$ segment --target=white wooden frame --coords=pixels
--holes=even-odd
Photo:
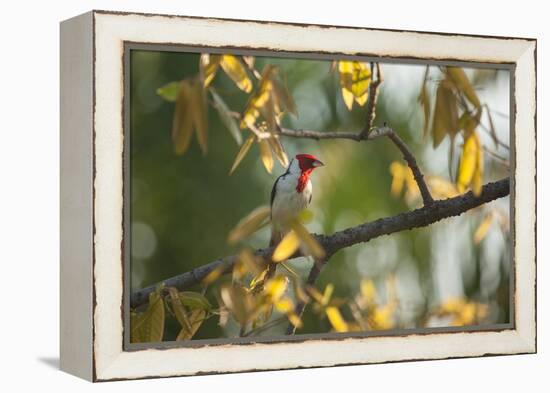
[[[227,20],[93,11],[63,22],[61,28],[61,368],[80,377],[95,381],[195,374],[326,366],[503,354],[531,353],[536,351],[536,257],[535,242],[536,220],[536,40],[518,39],[353,28]],[[515,133],[515,173],[513,177],[511,199],[517,213],[512,226],[515,232],[515,287],[513,328],[496,331],[473,331],[327,340],[312,339],[305,342],[258,343],[250,345],[231,344],[188,348],[148,349],[125,351],[123,343],[123,230],[123,95],[123,58],[125,42],[131,42],[209,47],[252,48],[291,52],[323,53],[490,63],[506,63],[514,65]]]

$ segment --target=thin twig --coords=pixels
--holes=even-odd
[[[281,128],[280,133],[285,136],[292,137],[316,139],[349,139],[357,141],[368,140],[372,140],[386,135],[396,146],[401,152],[405,160],[412,171],[415,179],[420,189],[424,205],[429,205],[434,202],[420,169],[412,152],[404,142],[392,128],[385,125],[382,127],[372,127],[370,133],[366,134],[355,132],[324,132],[308,130],[293,130],[286,128]]]
[[[399,149],[403,155],[404,158],[413,173],[416,182],[420,190],[424,205],[426,206],[431,205],[434,201],[431,195],[427,185],[424,179],[423,175],[418,166],[415,158],[413,154],[402,140],[394,131],[388,133],[388,136],[392,141]]]
[[[483,150],[489,155],[501,164],[508,167],[510,166],[509,160],[503,157],[486,146],[483,146]]]
[[[378,97],[379,91],[378,87],[383,82],[382,77],[380,69],[379,63],[376,63],[374,71],[372,62],[371,65],[371,74],[373,78],[376,69],[376,78],[370,83],[367,101],[366,112],[366,119],[365,126],[360,134],[361,139],[365,139],[369,134],[373,125],[375,117],[376,102]]]
[[[306,281],[306,285],[310,286],[314,286],[317,279],[322,269],[331,257],[327,255],[321,260],[316,260],[310,270],[308,277]],[[301,319],[303,315],[306,306],[306,302],[301,301],[297,303],[294,311],[297,316]],[[296,331],[296,326],[289,322],[286,333],[288,335],[294,335]]]
[[[244,335],[243,337],[254,336],[258,335],[260,333],[270,329],[286,321],[288,317],[285,316],[278,318],[271,321],[255,329],[251,330],[245,334]]]

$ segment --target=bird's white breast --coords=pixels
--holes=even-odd
[[[312,192],[312,184],[309,178],[302,192],[298,192],[296,189],[298,184],[299,175],[292,174],[288,174],[277,182],[275,196],[273,202],[271,215],[273,224],[281,230],[285,230],[287,229],[285,224],[291,219],[295,218],[301,211],[307,207],[311,198]]]

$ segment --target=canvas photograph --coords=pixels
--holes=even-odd
[[[124,113],[124,211],[125,337],[128,345],[183,345],[273,341],[397,334],[512,329],[514,310],[513,208],[510,202],[510,182],[514,167],[513,138],[513,74],[506,65],[251,51],[167,47],[135,44],[126,47]]]

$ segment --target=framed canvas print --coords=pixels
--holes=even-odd
[[[94,11],[61,23],[61,369],[87,379],[96,381],[496,355],[536,352],[536,129],[536,41],[532,39],[464,35]]]

